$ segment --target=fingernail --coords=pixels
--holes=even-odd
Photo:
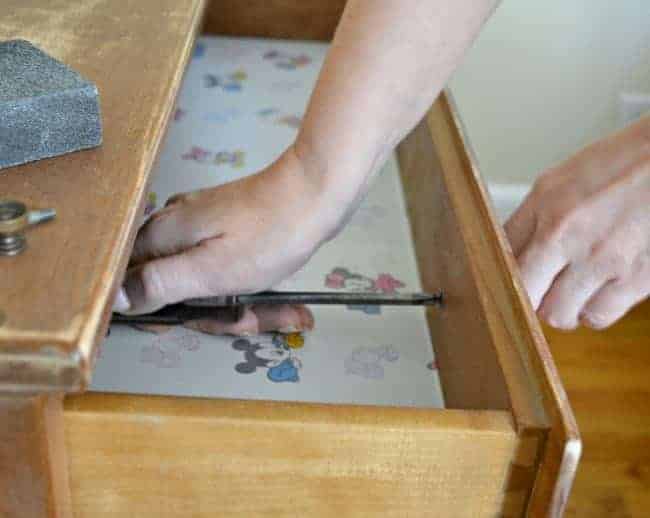
[[[312,331],[314,328],[314,319],[309,314],[306,319],[302,321],[302,327],[303,332],[306,331]]]
[[[114,302],[113,307],[113,311],[120,312],[124,312],[129,310],[130,306],[130,302],[123,287],[120,287],[117,292]]]
[[[313,330],[314,326],[314,319],[313,315],[310,310],[305,307],[301,307],[299,310],[300,319],[301,323],[301,327],[302,331],[309,331]]]
[[[157,325],[139,325],[137,324],[133,326],[141,331],[157,335],[161,335],[170,332],[173,328],[173,326]]]
[[[216,327],[214,328],[210,325],[214,323],[210,321],[196,320],[198,321],[189,321],[184,323],[183,326],[188,329],[201,333],[208,334],[218,334]]]
[[[587,314],[582,314],[580,318],[581,323],[586,326],[593,329],[598,330],[602,329],[606,326],[606,322],[604,318],[600,315],[592,313]]]
[[[296,326],[292,325],[284,327],[283,327],[277,330],[281,333],[284,334],[289,334],[298,332],[299,330]]]
[[[143,305],[145,291],[144,286],[140,272],[140,267],[136,267],[128,270],[123,284],[123,287],[125,298],[128,303],[128,310],[134,310]]]

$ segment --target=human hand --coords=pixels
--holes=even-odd
[[[595,328],[604,328],[618,320],[633,306],[650,296],[650,116],[617,134],[588,147],[566,162],[543,173],[528,196],[506,224],[505,228],[533,306],[541,318],[554,327],[567,330],[576,328],[579,323]]]
[[[214,314],[209,320],[203,320],[189,321],[184,324],[185,327],[201,332],[216,335],[234,335],[238,336],[253,335],[274,331],[286,334],[312,330],[314,325],[314,316],[306,306],[298,305],[254,305],[245,307],[239,320],[233,321],[228,310],[225,315],[220,309],[215,309]],[[162,334],[171,330],[174,326],[153,324],[135,324],[134,327],[140,330],[155,334]]]
[[[123,287],[117,297],[115,310],[131,314],[151,312],[165,305],[190,298],[255,292],[269,288],[298,270],[331,234],[336,223],[335,210],[325,198],[318,177],[306,169],[291,147],[273,164],[259,173],[225,185],[176,196],[170,199],[165,208],[153,215],[139,231]],[[313,327],[313,318],[307,308],[292,306],[273,307],[258,306],[246,309],[244,316],[238,323],[229,324],[221,319],[192,324],[205,332],[240,334],[282,329],[302,330]]]

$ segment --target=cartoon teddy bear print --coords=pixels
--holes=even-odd
[[[270,381],[278,383],[283,382],[291,382],[295,383],[300,381],[299,370],[303,365],[292,351],[303,346],[304,342],[302,335],[297,333],[289,335],[274,335],[270,343],[256,342],[243,338],[239,338],[232,343],[233,349],[244,353],[244,361],[236,364],[235,369],[239,374],[254,374],[258,369],[266,369],[267,377]]]
[[[405,284],[391,275],[386,273],[379,274],[375,279],[356,273],[350,272],[347,268],[337,267],[332,270],[325,278],[325,286],[332,289],[345,290],[356,292],[372,292],[390,294],[396,293],[399,288],[403,288]],[[348,309],[362,311],[367,314],[372,315],[376,315],[381,314],[381,306],[373,305],[348,305]]]
[[[386,362],[395,363],[399,358],[399,352],[390,345],[388,346],[382,346],[366,348],[360,348],[352,352],[344,361],[345,373],[351,375],[356,375],[368,379],[383,379],[385,374],[383,363]]]

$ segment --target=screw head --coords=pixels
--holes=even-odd
[[[28,226],[28,215],[26,205],[20,202],[12,200],[0,200],[0,255],[5,256],[12,256],[20,253],[26,248],[26,240],[22,233]]]
[[[9,234],[19,233],[25,229],[28,225],[28,217],[26,205],[17,201],[4,199],[6,200],[0,200],[0,237]]]
[[[0,256],[11,256],[19,254],[26,248],[27,244],[26,239],[23,233],[30,227],[53,219],[56,215],[55,209],[44,209],[28,211],[25,204],[14,200],[4,199],[0,199]]]

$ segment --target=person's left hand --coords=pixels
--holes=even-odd
[[[604,328],[618,320],[633,306],[650,296],[650,116],[616,135],[590,146],[566,162],[545,172],[538,180],[530,194],[506,224],[505,228],[533,306],[541,318],[554,327],[568,330],[576,328],[579,323],[595,328]]]
[[[116,297],[114,311],[133,314],[149,313],[167,305],[191,298],[250,293],[267,289],[298,270],[330,234],[341,216],[325,195],[317,175],[304,165],[292,146],[275,162],[256,174],[223,185],[172,197],[165,208],[153,214],[138,233],[124,282]],[[213,334],[256,334],[269,331],[293,332],[313,329],[314,317],[307,307],[296,305],[267,306],[259,305],[246,308],[240,321],[232,322],[216,309],[214,319],[188,323],[190,327]]]

